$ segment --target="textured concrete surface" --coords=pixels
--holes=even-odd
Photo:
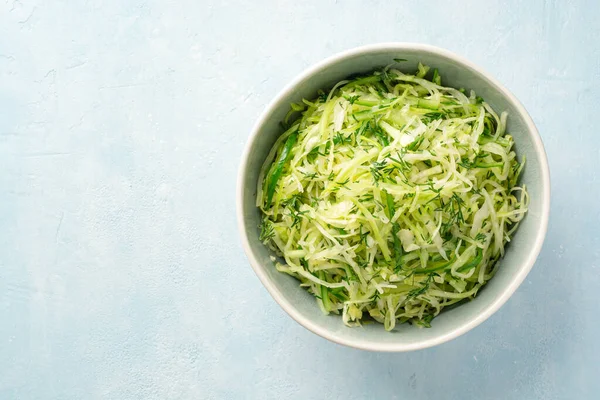
[[[598,109],[600,105],[600,9],[596,1],[430,1],[426,2],[292,1],[102,0],[76,1],[0,0],[0,399],[281,399],[406,399],[598,399],[600,244]],[[366,43],[395,40],[428,42],[460,53],[490,71],[522,100],[538,125],[549,155],[553,186],[551,223],[546,243],[534,270],[512,299],[492,318],[465,336],[436,348],[408,354],[374,354],[336,346],[308,332],[291,320],[266,293],[248,265],[238,241],[234,213],[236,172],[242,148],[255,118],[277,91],[303,68],[335,52]]]

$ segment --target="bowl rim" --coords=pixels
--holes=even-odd
[[[550,175],[546,153],[539,133],[530,115],[514,95],[487,72],[463,57],[452,52],[432,45],[408,42],[386,42],[361,46],[343,51],[328,57],[306,68],[283,88],[263,110],[253,127],[244,149],[237,179],[236,208],[238,227],[243,248],[255,273],[275,301],[298,323],[312,332],[335,343],[359,349],[383,352],[401,352],[429,348],[449,341],[471,330],[486,320],[500,308],[512,295],[521,284],[532,268],[541,250],[547,232],[550,206]],[[541,220],[533,245],[530,249],[522,266],[512,278],[510,282],[501,292],[485,309],[446,333],[426,340],[409,343],[380,343],[369,340],[344,338],[333,332],[319,326],[310,319],[303,316],[283,295],[270,279],[265,271],[254,255],[248,239],[242,201],[244,197],[244,178],[250,158],[250,152],[261,128],[273,110],[303,81],[331,65],[355,56],[384,51],[405,51],[407,50],[418,51],[438,55],[454,61],[478,75],[492,87],[503,94],[522,116],[526,124],[528,133],[532,138],[535,150],[541,165],[540,177],[542,182],[542,203],[540,215]]]

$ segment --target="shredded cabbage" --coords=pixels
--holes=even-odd
[[[391,67],[354,79],[340,82],[327,94],[321,91],[317,98],[292,105],[285,122],[289,127],[279,138],[265,161],[258,182],[257,205],[262,211],[261,239],[280,259],[273,258],[277,270],[294,276],[316,299],[323,312],[341,314],[345,325],[354,326],[373,320],[384,324],[387,331],[404,322],[427,327],[443,308],[475,296],[479,289],[495,274],[497,262],[527,210],[528,197],[525,185],[516,186],[525,161],[517,162],[512,136],[505,133],[507,113],[498,114],[475,93],[442,86],[438,71],[420,64],[413,76]]]

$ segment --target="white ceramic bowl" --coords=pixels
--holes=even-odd
[[[532,267],[540,251],[546,233],[549,214],[550,188],[549,172],[545,151],[536,127],[525,109],[513,95],[490,75],[464,58],[445,50],[427,45],[410,43],[383,43],[352,49],[333,56],[307,69],[282,90],[266,108],[258,120],[250,136],[243,155],[239,172],[237,194],[237,216],[243,247],[255,272],[272,296],[287,313],[299,323],[316,334],[337,343],[363,349],[379,351],[406,351],[430,347],[451,340],[477,326],[499,309],[517,289]],[[399,69],[414,71],[418,62],[438,68],[445,85],[473,89],[495,109],[509,113],[507,130],[514,138],[518,157],[526,156],[527,161],[521,181],[527,185],[531,200],[530,209],[509,245],[496,275],[479,293],[474,300],[442,313],[433,320],[431,329],[422,329],[405,324],[401,325],[393,332],[386,332],[380,323],[356,328],[346,327],[339,316],[322,314],[313,297],[299,286],[299,282],[290,276],[276,271],[269,257],[271,253],[259,240],[260,211],[255,206],[257,181],[260,168],[275,140],[282,132],[279,126],[291,103],[315,96],[318,89],[327,89],[350,74],[368,72],[391,63],[395,57],[406,59]]]

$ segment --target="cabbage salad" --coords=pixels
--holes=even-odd
[[[528,197],[525,185],[518,184],[525,160],[519,162],[513,147],[513,137],[505,132],[507,113],[499,114],[475,93],[444,86],[439,72],[420,64],[415,74],[406,74],[391,66],[368,75],[339,82],[327,93],[321,91],[316,98],[292,104],[285,121],[285,131],[277,140],[265,161],[258,181],[257,204],[263,214],[260,239],[276,253],[272,259],[278,271],[292,275],[313,295],[324,313],[341,314],[344,323],[352,327],[377,320],[388,331],[404,321],[428,328],[432,320],[444,308],[473,297],[495,273],[498,261],[527,210]]]

